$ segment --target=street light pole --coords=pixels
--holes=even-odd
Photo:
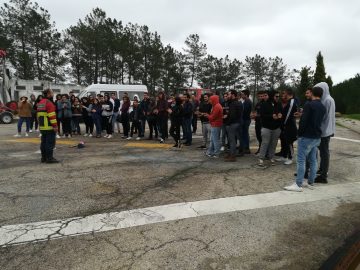
[[[2,88],[0,92],[0,102],[5,103],[6,103],[5,83],[6,75],[6,65],[5,67],[6,58],[5,53],[1,53],[0,56],[1,59],[2,57],[3,63],[2,67],[3,71],[3,75]],[[3,50],[2,52],[4,52]]]

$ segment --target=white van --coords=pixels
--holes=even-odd
[[[99,94],[103,95],[106,94],[111,95],[111,93],[115,93],[117,97],[117,98],[122,99],[124,93],[127,92],[129,97],[130,101],[132,101],[135,95],[138,96],[140,102],[143,98],[144,94],[148,92],[147,87],[144,85],[132,85],[110,84],[92,84],[80,92],[78,96],[81,100],[82,97],[87,97],[91,95],[94,97]]]

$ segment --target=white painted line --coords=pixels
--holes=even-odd
[[[345,141],[353,142],[360,143],[360,140],[352,139],[345,138],[341,137],[333,137],[333,139],[335,139]]]
[[[307,190],[297,193],[285,191],[252,195],[232,197],[208,200],[158,206],[119,212],[99,214],[83,217],[78,217],[61,220],[56,220],[13,225],[7,225],[0,227],[0,247],[26,243],[43,241],[86,234],[116,230],[131,227],[190,218],[231,212],[293,204],[338,198],[342,198],[354,196],[360,200],[360,182],[333,185],[319,186],[312,190]]]

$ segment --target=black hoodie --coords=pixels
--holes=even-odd
[[[281,104],[279,103],[274,102],[269,99],[268,100],[261,103],[260,111],[261,123],[263,128],[268,128],[266,129],[274,130],[280,127],[281,123],[281,119],[277,120],[273,119],[273,114],[277,114],[282,112]]]

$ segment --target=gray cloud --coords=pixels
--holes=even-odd
[[[38,3],[49,11],[59,30],[65,29],[90,13],[92,8],[99,7],[106,11],[108,16],[122,21],[148,25],[152,31],[156,31],[161,35],[164,42],[169,43],[180,51],[183,47],[186,37],[192,33],[198,33],[202,41],[207,44],[209,53],[222,58],[227,54],[231,57],[243,60],[246,55],[250,56],[258,53],[266,57],[279,55],[290,68],[299,68],[306,65],[315,67],[315,57],[319,50],[323,52],[327,73],[333,77],[334,82],[339,82],[360,72],[360,56],[359,52],[360,44],[360,2],[356,0],[339,1],[335,0],[296,0],[292,1],[282,0],[267,1],[257,0],[248,1],[224,0],[220,1],[208,0],[116,0],[105,0],[101,1],[89,0],[65,0],[59,1],[39,0]]]

